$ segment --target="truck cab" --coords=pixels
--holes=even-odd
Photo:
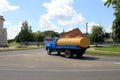
[[[57,42],[58,38],[57,38],[58,37],[54,38],[52,42],[47,43],[46,48],[47,51],[50,56],[50,53],[56,51],[57,47],[56,49],[57,45]]]

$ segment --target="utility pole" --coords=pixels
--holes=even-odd
[[[88,21],[86,24],[86,36],[88,36]]]

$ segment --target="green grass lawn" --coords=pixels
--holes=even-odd
[[[107,51],[116,52],[120,52],[120,45],[114,45],[105,47],[99,47],[98,49],[98,47],[94,49],[97,50]]]
[[[104,46],[98,47],[94,47],[94,50],[87,50],[86,53],[92,55],[99,55],[112,56],[120,56],[120,45],[114,45],[110,46]],[[93,47],[92,46],[92,48],[93,48]]]
[[[30,50],[37,49],[44,48],[44,46],[40,46],[38,47],[35,45],[32,45],[28,46],[20,46],[13,48],[4,48],[0,49],[0,52],[9,51],[13,51],[26,50]]]
[[[45,48],[45,46],[43,45],[38,46],[36,45],[30,45],[24,46],[26,45],[21,45],[18,43],[14,41],[9,43],[9,47],[5,48],[0,48],[0,52],[7,51],[13,51],[26,50],[31,50],[36,49]]]
[[[120,57],[120,53],[110,52],[102,52],[92,51],[88,51],[87,49],[86,54],[92,55],[96,55],[109,56],[116,56]]]
[[[18,45],[20,44],[14,41],[10,43],[9,42],[9,46]]]

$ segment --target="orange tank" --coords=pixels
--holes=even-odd
[[[75,38],[62,38],[57,41],[57,43],[60,47],[61,46],[74,45],[82,47],[88,47],[90,44],[90,40],[86,37],[77,37]]]

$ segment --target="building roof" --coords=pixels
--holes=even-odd
[[[64,32],[59,36],[62,37],[73,37],[80,36],[85,37],[87,35],[85,35],[77,28],[70,31],[66,32]]]

